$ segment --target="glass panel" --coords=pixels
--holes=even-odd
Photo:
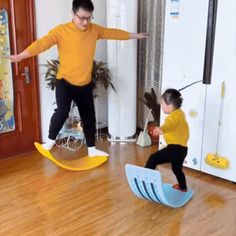
[[[0,12],[0,133],[10,132],[11,131],[15,130],[14,107],[14,102],[13,83],[12,70],[11,63],[8,57],[9,54],[10,56],[10,41],[9,36],[8,17],[7,13],[5,9],[1,9]]]

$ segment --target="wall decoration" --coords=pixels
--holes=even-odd
[[[10,132],[15,130],[14,107],[14,102],[13,83],[12,70],[11,63],[8,56],[10,55],[10,44],[8,24],[8,18],[7,13],[5,9],[0,9],[0,133]]]
[[[180,0],[171,0],[170,12],[170,16],[171,14],[172,18],[176,18],[175,19],[179,17],[180,9]]]

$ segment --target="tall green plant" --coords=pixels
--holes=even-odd
[[[54,90],[56,85],[56,76],[58,72],[59,62],[60,61],[56,60],[52,59],[53,60],[47,60],[47,63],[42,65],[43,66],[47,68],[46,72],[45,73],[45,80],[47,83],[47,87],[51,89],[52,90]]]
[[[93,87],[94,89],[99,85],[105,88],[106,89],[108,89],[109,86],[116,92],[115,88],[111,81],[111,75],[110,71],[107,67],[107,63],[101,62],[103,61],[98,61],[94,60],[93,63],[92,77]]]
[[[111,81],[111,74],[108,68],[107,69],[107,64],[101,61],[94,60],[93,62],[92,79],[93,85],[93,89],[97,88],[98,85],[105,88],[106,89],[108,89],[109,86],[116,92],[115,88]],[[42,65],[43,66],[47,68],[46,72],[45,73],[45,80],[47,83],[47,87],[53,90],[55,89],[56,81],[56,77],[60,63],[58,60],[52,59],[51,60],[47,60],[47,63]]]

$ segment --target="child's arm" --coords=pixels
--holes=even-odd
[[[167,133],[172,131],[177,127],[179,123],[179,119],[178,118],[171,115],[167,116],[169,117],[166,117],[164,124],[160,126],[160,128],[162,132],[162,134]]]

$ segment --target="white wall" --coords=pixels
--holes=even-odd
[[[58,25],[71,21],[71,15],[72,1],[64,0],[35,0],[36,22],[36,26],[37,38],[41,37],[48,33],[48,31]],[[52,115],[55,108],[53,104],[55,100],[54,96],[55,92],[50,90],[47,86],[45,81],[43,72],[45,71],[45,67],[39,66],[40,92],[41,116],[42,136],[43,142],[47,138],[50,119]],[[106,25],[106,0],[93,0],[94,6],[95,7],[94,14],[94,22],[101,25]],[[107,123],[107,93],[104,89],[99,89],[99,93],[98,102],[100,108],[99,111],[98,117],[97,119],[103,123]],[[38,56],[39,65],[45,64],[47,60],[53,59],[57,59],[58,56],[56,47],[52,47],[52,48],[43,53]],[[97,43],[97,50],[95,55],[95,59],[107,61],[107,56],[106,41],[101,41]]]

